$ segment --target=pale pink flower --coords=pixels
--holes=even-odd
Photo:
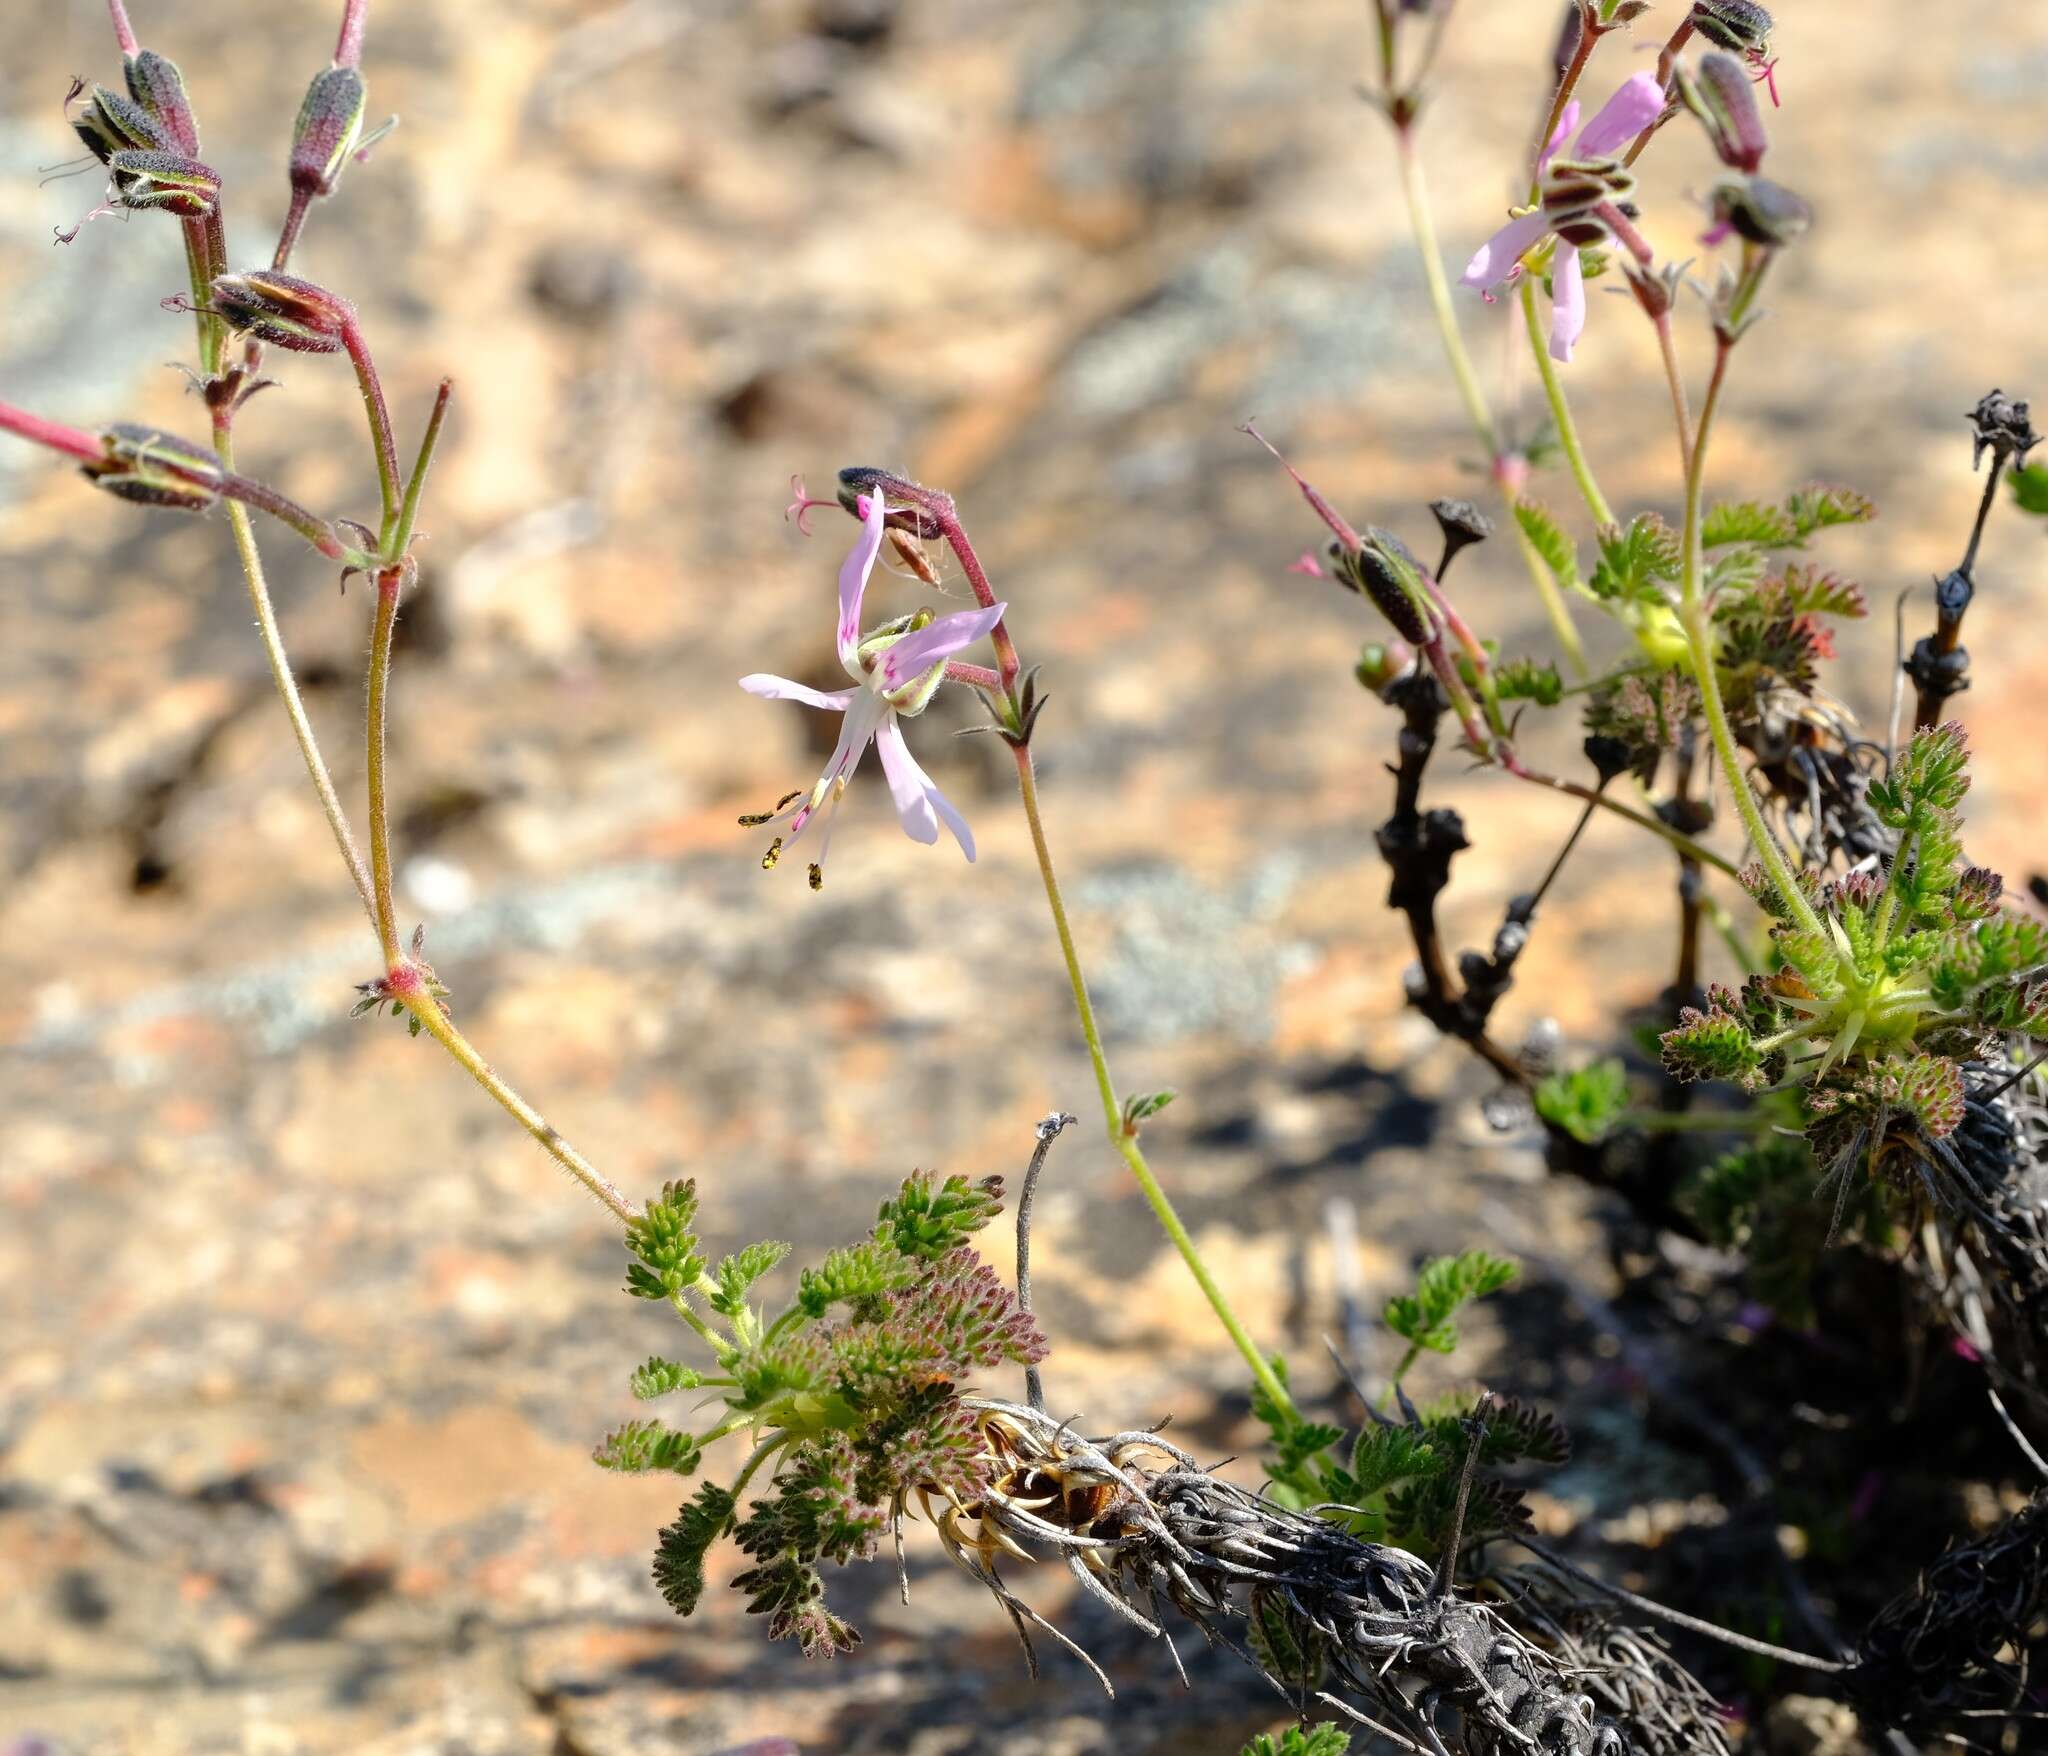
[[[1559,167],[1592,166],[1611,159],[1662,113],[1667,97],[1653,73],[1640,72],[1630,77],[1578,134]],[[1541,202],[1535,209],[1510,219],[1475,252],[1460,279],[1464,285],[1478,289],[1490,301],[1523,272],[1523,257],[1567,222],[1585,223],[1586,210],[1569,207],[1560,212]],[[1554,251],[1551,272],[1553,299],[1548,345],[1552,357],[1568,363],[1586,322],[1585,280],[1576,241],[1561,236]],[[1581,108],[1575,99],[1567,105],[1538,160],[1538,176],[1547,172],[1578,125]]]
[[[824,821],[816,860],[809,865],[812,887],[818,888],[835,810],[871,742],[876,749],[904,832],[921,843],[935,843],[942,820],[970,862],[976,853],[969,825],[911,755],[898,721],[922,712],[943,680],[947,658],[987,635],[1006,613],[1003,603],[935,618],[926,610],[887,622],[863,636],[860,630],[861,602],[882,546],[886,508],[880,491],[858,498],[861,531],[840,569],[836,645],[853,687],[825,692],[784,677],[759,672],[740,678],[740,687],[759,697],[796,701],[843,715],[836,748],[812,789],[787,796],[774,810],[740,819],[748,827],[788,819],[788,831],[776,837],[762,863],[771,869],[822,812]]]

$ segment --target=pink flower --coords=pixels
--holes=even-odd
[[[1538,175],[1546,178],[1542,201],[1530,211],[1512,218],[1478,249],[1463,272],[1461,283],[1480,290],[1489,301],[1523,272],[1522,259],[1546,237],[1558,235],[1551,271],[1553,298],[1548,350],[1554,358],[1568,363],[1585,324],[1586,300],[1579,246],[1607,235],[1599,211],[1632,184],[1615,156],[1664,110],[1665,92],[1653,73],[1639,72],[1627,79],[1573,141],[1567,158],[1558,154],[1578,124],[1580,108],[1576,100],[1568,104],[1538,159]]]
[[[740,687],[759,697],[796,701],[843,715],[837,747],[811,790],[789,794],[773,811],[741,818],[744,826],[789,820],[787,832],[776,837],[762,863],[769,870],[822,810],[824,818],[817,858],[808,868],[813,889],[822,886],[822,867],[837,806],[871,742],[876,747],[904,832],[921,843],[936,843],[941,819],[971,862],[976,853],[969,825],[912,757],[897,721],[923,712],[943,679],[947,658],[988,634],[1005,614],[1005,603],[938,617],[925,610],[884,623],[863,637],[860,630],[860,607],[882,544],[886,506],[879,491],[858,498],[862,530],[840,569],[837,644],[840,659],[855,687],[825,692],[777,675],[756,672],[740,679]]]

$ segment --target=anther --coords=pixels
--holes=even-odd
[[[808,869],[809,886],[814,892],[822,890],[822,866],[818,863],[812,863]]]
[[[777,863],[783,844],[783,837],[777,836],[761,859],[761,869],[765,871],[772,870]]]

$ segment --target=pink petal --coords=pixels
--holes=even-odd
[[[895,752],[904,770],[922,790],[923,797],[951,832],[970,864],[976,859],[976,847],[972,833],[964,818],[917,763],[898,733]],[[885,768],[891,758],[884,748]],[[879,733],[877,739],[878,748],[882,747],[882,739]]]
[[[837,641],[842,662],[857,675],[855,653],[859,640],[859,627],[862,599],[881,547],[886,511],[882,494],[877,492],[858,498],[863,530],[842,564],[839,574],[839,618]]]
[[[928,783],[905,745],[897,718],[890,714],[876,731],[875,742],[902,827],[912,839],[925,844],[936,843],[938,831],[932,807],[927,797]]]
[[[1582,159],[1602,158],[1618,152],[1662,113],[1666,101],[1663,87],[1652,72],[1638,72],[1627,79],[1581,132],[1573,147],[1573,156]]]
[[[762,698],[796,701],[819,708],[844,712],[852,701],[855,691],[851,689],[827,692],[818,690],[790,679],[767,673],[754,673],[739,679],[740,686],[749,693]]]
[[[1512,278],[1520,257],[1544,235],[1547,229],[1547,220],[1540,210],[1509,221],[1488,239],[1471,258],[1461,277],[1461,285],[1481,289],[1495,289]]]
[[[928,667],[984,637],[1001,619],[1007,607],[1004,602],[985,608],[954,613],[936,620],[886,649],[878,662],[878,672],[884,689],[895,690],[924,672]]]
[[[1539,174],[1545,169],[1552,158],[1577,127],[1581,113],[1581,106],[1576,98],[1566,104],[1557,125],[1540,153],[1537,168]]]
[[[1553,304],[1549,351],[1553,358],[1568,363],[1585,324],[1586,306],[1583,271],[1578,250],[1560,238],[1553,267]]]

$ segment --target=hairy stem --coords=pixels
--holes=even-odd
[[[333,62],[338,67],[351,67],[359,64],[365,28],[368,0],[346,0]]]
[[[1109,1140],[1133,1174],[1145,1199],[1267,1398],[1278,1408],[1292,1410],[1292,1401],[1275,1371],[1235,1313],[1147,1161],[1134,1131],[1126,1127],[1070,926],[1042,820],[1034,767],[1028,747],[1015,747],[1020,794],[1066,970],[1079,1023],[1095,1075]]]
[[[395,920],[386,777],[386,709],[390,666],[403,569],[394,566],[379,570],[376,581],[377,598],[368,671],[366,758],[371,870],[376,928],[387,972],[398,970],[403,962]]]
[[[128,17],[123,0],[107,0],[110,20],[117,44],[124,56],[132,56],[139,52],[139,44]]]
[[[399,512],[400,486],[392,427],[387,404],[373,358],[359,326],[351,317],[343,328],[342,339],[356,372],[375,451],[382,506],[380,549],[388,555]]]
[[[1597,526],[1604,529],[1617,522],[1593,474],[1584,451],[1559,374],[1542,337],[1535,310],[1533,276],[1524,275],[1520,295],[1525,330],[1559,440],[1580,493]]]

